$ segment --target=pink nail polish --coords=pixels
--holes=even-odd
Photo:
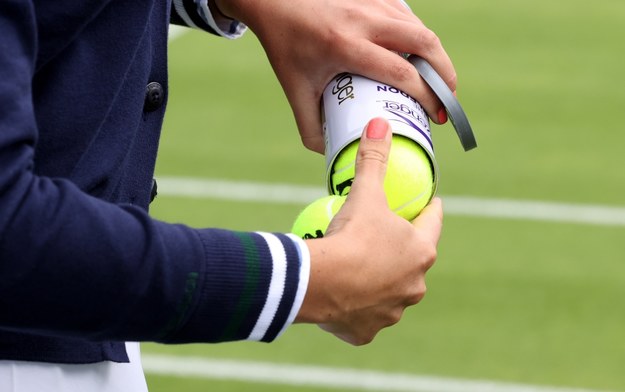
[[[437,112],[439,124],[443,124],[447,122],[448,116],[447,118],[447,114],[444,108],[442,108]]]
[[[384,139],[386,135],[388,128],[386,121],[381,118],[375,118],[370,120],[367,126],[366,133],[367,138],[372,139]]]

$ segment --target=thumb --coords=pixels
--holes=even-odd
[[[367,125],[360,140],[355,166],[355,175],[354,182],[350,191],[350,195],[354,194],[355,198],[359,194],[364,193],[368,195],[377,195],[385,198],[383,186],[391,146],[392,132],[390,125],[386,119],[382,118],[373,118]]]
[[[440,198],[435,197],[423,210],[413,222],[413,226],[421,231],[423,237],[430,241],[436,247],[440,238],[443,224],[443,215],[442,202]]]

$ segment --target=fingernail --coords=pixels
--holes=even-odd
[[[455,90],[454,89],[453,94],[456,98],[457,96],[457,91]]]
[[[442,109],[439,109],[438,114],[437,112],[439,124],[443,124],[447,122],[447,114],[444,108],[440,108]]]
[[[386,121],[380,118],[374,118],[369,122],[367,126],[366,133],[367,138],[372,139],[384,139],[386,135],[388,128]]]

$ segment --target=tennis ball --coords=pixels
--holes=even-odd
[[[386,175],[384,182],[384,189],[389,206],[397,214],[410,221],[414,219],[429,202],[433,196],[434,186],[433,167],[426,151],[415,141],[400,135],[393,135]],[[345,196],[349,193],[355,174],[355,161],[360,140],[356,140],[342,150],[333,164],[331,174],[331,194]]]
[[[294,222],[291,232],[304,239],[321,238],[324,236],[328,226],[333,217],[339,210],[345,201],[346,197],[331,195],[317,199],[302,210]]]

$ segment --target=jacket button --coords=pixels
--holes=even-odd
[[[160,83],[156,82],[150,82],[146,87],[146,92],[144,106],[144,110],[147,112],[151,112],[156,110],[161,107],[164,101],[164,90]]]
[[[152,183],[150,198],[150,203],[153,202],[156,197],[158,193],[157,188],[158,188],[157,185],[156,179],[153,178]]]

